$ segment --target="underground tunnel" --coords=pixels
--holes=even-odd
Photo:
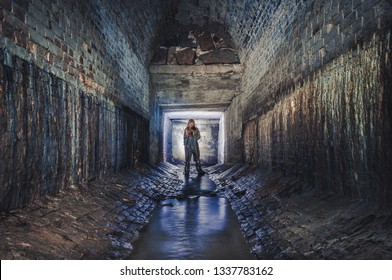
[[[177,0],[121,1],[0,0],[0,259],[208,259],[392,259],[392,207],[392,57],[391,53],[392,3],[387,0],[311,0],[258,1],[244,0]],[[199,132],[200,165],[207,174],[198,176],[198,167],[192,158],[189,176],[184,175],[185,163],[184,132],[189,119],[194,119]],[[166,238],[173,243],[158,243]],[[177,243],[176,236],[187,241]]]

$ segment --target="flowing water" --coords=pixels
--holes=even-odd
[[[209,179],[207,175],[203,176],[193,175],[183,178],[184,183],[180,192],[184,195],[179,199],[169,199],[162,202],[154,211],[149,223],[140,233],[140,237],[134,244],[134,251],[131,259],[243,259],[257,259],[254,255],[250,253],[249,247],[241,233],[239,223],[227,199],[213,196],[213,191],[216,187],[214,182]]]

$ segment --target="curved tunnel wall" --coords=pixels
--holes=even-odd
[[[38,193],[42,195],[53,192],[70,182],[82,180],[132,164],[136,156],[148,157],[149,151],[144,145],[150,141],[150,158],[154,161],[159,159],[160,110],[155,99],[147,68],[152,55],[151,48],[160,27],[176,24],[184,26],[197,25],[201,27],[218,22],[232,39],[244,68],[239,94],[234,97],[223,118],[226,140],[224,153],[226,162],[252,161],[269,170],[291,174],[300,178],[319,189],[386,204],[392,200],[390,187],[391,143],[391,73],[390,35],[392,12],[390,1],[365,1],[359,0],[335,1],[247,1],[237,0],[197,1],[144,1],[142,5],[133,5],[125,1],[18,1],[2,0],[0,4],[0,46],[3,51],[0,111],[2,136],[1,141],[2,176],[1,203],[7,208],[23,205]],[[53,135],[75,131],[71,123],[80,123],[80,134],[76,133],[77,140],[53,140]],[[72,151],[71,161],[65,165],[58,160],[65,157],[59,148],[62,144]],[[116,148],[104,143],[109,136],[127,144]],[[40,171],[29,167],[39,163],[44,167],[54,164],[56,170]],[[33,150],[47,163],[26,155]],[[35,80],[44,90],[36,91],[30,79]],[[104,135],[99,135],[97,126],[106,128]],[[34,180],[40,180],[42,187],[33,187]],[[99,145],[109,148],[107,157]],[[29,125],[35,121],[44,121],[35,125]],[[39,141],[43,141],[43,147],[37,147]],[[148,129],[153,137],[148,138]]]
[[[388,71],[379,59],[386,60],[385,44],[374,43],[371,47],[353,57],[350,53],[340,56],[340,60],[329,65],[316,74],[302,85],[292,89],[288,96],[276,103],[272,110],[246,123],[244,132],[245,146],[244,153],[247,160],[256,161],[262,166],[267,169],[297,176],[321,190],[347,195],[356,199],[383,200],[382,203],[389,203],[391,192],[390,187],[391,145],[390,99],[390,93],[387,87]],[[383,52],[378,54],[380,48]]]
[[[0,74],[1,78],[0,97],[0,209],[7,209],[24,206],[35,198],[56,192],[65,186],[115,172],[140,160],[148,160],[148,132],[150,107],[149,80],[146,65],[150,58],[149,46],[155,34],[157,23],[161,18],[157,10],[164,9],[157,3],[150,3],[141,7],[115,1],[6,1],[0,1],[0,35],[1,59]],[[128,18],[127,13],[134,15]]]
[[[321,1],[306,3],[289,1],[281,4],[272,16],[277,20],[269,22],[268,31],[260,35],[253,52],[249,54],[243,80],[244,93],[235,100],[226,112],[226,120],[229,161],[238,161],[238,154],[242,154],[242,159],[260,165],[263,169],[294,176],[321,191],[345,195],[354,199],[368,200],[382,206],[389,206],[392,197],[390,168],[392,164],[391,135],[391,41],[391,5],[386,1]]]
[[[132,164],[137,160],[146,160],[146,156],[137,152],[147,150],[147,143],[142,139],[148,139],[148,134],[144,131],[149,121],[129,110],[125,110],[97,96],[92,96],[80,90],[58,78],[17,57],[13,56],[10,60],[12,65],[0,65],[0,72],[3,73],[0,104],[0,141],[1,145],[0,164],[0,205],[1,209],[6,209],[24,206],[33,199],[48,194],[56,193],[60,188],[115,172]],[[0,55],[4,63],[4,54],[0,51]]]

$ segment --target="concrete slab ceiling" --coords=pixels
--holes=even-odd
[[[240,64],[232,64],[230,65],[151,65],[149,69],[151,79],[157,102],[163,112],[188,110],[196,111],[200,110],[205,111],[219,111],[223,112],[229,105],[234,97],[242,93],[241,80],[244,67]]]

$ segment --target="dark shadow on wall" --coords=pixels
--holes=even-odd
[[[1,76],[0,99],[0,209],[4,210],[24,206],[36,198],[49,194],[57,193],[60,188],[113,173],[130,166],[136,161],[146,161],[148,157],[148,120],[126,108],[117,105],[100,97],[85,92],[26,61],[1,50],[0,55],[1,60],[0,69]]]

